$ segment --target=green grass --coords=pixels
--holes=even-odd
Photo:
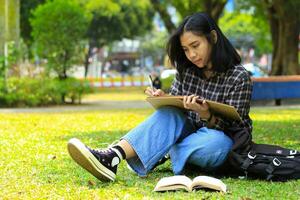
[[[20,114],[0,114],[0,199],[299,199],[300,193],[300,180],[283,183],[275,183],[256,180],[243,180],[231,178],[221,178],[228,185],[229,193],[223,194],[216,192],[206,192],[202,190],[192,193],[180,192],[158,193],[151,192],[157,182],[161,177],[172,175],[171,168],[169,162],[157,168],[145,178],[140,178],[128,170],[124,161],[119,168],[117,179],[115,183],[102,183],[89,174],[72,161],[67,152],[66,145],[68,140],[73,137],[77,137],[87,144],[93,147],[103,147],[117,139],[146,118],[153,111],[149,109],[139,109],[137,110],[78,112],[69,112],[45,114],[28,113]],[[300,145],[300,109],[265,109],[257,108],[252,110],[251,115],[254,121],[254,140],[258,142],[278,144],[299,149]]]
[[[84,99],[88,101],[96,101],[100,100],[113,101],[127,101],[140,100],[144,100],[145,98],[144,89],[147,87],[145,86],[143,87],[118,87],[111,89],[113,88],[99,88],[94,90],[96,90],[94,93],[90,94],[84,96]]]

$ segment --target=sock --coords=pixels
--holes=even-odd
[[[124,150],[118,145],[114,146],[111,148],[111,149],[115,151],[118,156],[121,160],[124,159],[126,159],[126,155]]]

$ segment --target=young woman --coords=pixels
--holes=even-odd
[[[246,127],[251,133],[252,123],[249,114],[252,85],[248,72],[240,65],[241,60],[238,54],[211,17],[204,13],[197,13],[185,18],[182,23],[170,38],[167,45],[168,54],[171,62],[178,72],[171,87],[170,95],[184,95],[184,105],[187,111],[181,110],[174,107],[164,107],[154,112],[150,117],[126,134],[116,145],[103,150],[95,150],[88,147],[77,139],[71,139],[68,144],[68,150],[72,158],[81,166],[102,181],[114,181],[119,163],[125,158],[131,168],[140,176],[146,176],[166,154],[169,154],[172,164],[173,172],[180,175],[188,163],[195,165],[204,170],[211,171],[223,164],[232,146],[232,141],[224,132],[224,128],[233,126]],[[210,111],[206,101],[200,104],[195,102],[198,98],[207,99],[231,105],[236,108],[243,121],[231,121],[216,115]],[[161,90],[154,90],[147,88],[145,93],[150,96],[160,96],[167,95]]]

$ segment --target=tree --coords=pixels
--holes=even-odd
[[[250,13],[244,12],[235,11],[233,12],[224,12],[224,15],[219,19],[219,24],[223,32],[233,43],[235,47],[240,48],[250,48],[255,47],[256,54],[260,55],[264,53],[271,53],[272,49],[271,35],[269,31],[268,22],[260,17],[251,15]]]
[[[166,28],[170,34],[171,33],[175,30],[176,25],[172,22],[171,17],[167,10],[168,6],[173,6],[182,18],[188,15],[190,15],[196,12],[202,11],[206,12],[217,22],[227,2],[227,0],[191,0],[187,1],[177,0],[162,0],[164,1],[158,0],[150,0],[154,8],[160,15],[165,24]]]
[[[149,5],[146,0],[141,1],[127,0],[109,0],[111,1],[104,0],[96,1],[92,0],[86,1],[82,1],[85,5],[86,9],[92,13],[92,19],[90,23],[88,28],[87,35],[89,42],[89,48],[85,57],[85,76],[87,75],[89,63],[88,60],[90,58],[93,47],[102,47],[106,45],[110,44],[115,41],[120,40],[125,37],[130,39],[144,34],[151,30],[152,26],[153,11]]]
[[[266,0],[264,5],[268,11],[268,17],[270,25],[270,29],[272,34],[273,49],[272,68],[271,75],[285,75],[300,74],[299,62],[298,57],[298,47],[300,24],[300,12],[299,14],[300,6],[300,2],[292,0]]]
[[[29,19],[32,18],[32,11],[39,5],[45,3],[45,0],[32,0],[28,1],[24,0],[21,0],[20,3],[20,33],[22,40],[23,43],[24,41],[25,46],[24,46],[29,59],[33,58],[32,49],[33,40],[32,35],[32,27],[30,23]]]
[[[31,34],[32,30],[32,28],[29,19],[32,18],[32,11],[39,5],[44,3],[46,1],[44,0],[33,0],[27,1],[21,0],[20,3],[20,27],[21,31],[20,32],[22,37],[26,44],[26,45],[30,45],[31,44],[33,39]]]
[[[253,0],[245,1],[237,0],[237,5],[239,9],[254,10],[254,16],[261,16],[268,20],[271,34],[273,47],[272,58],[272,69],[270,73],[272,75],[285,75],[300,74],[299,64],[298,57],[298,48],[300,20],[300,1],[288,0],[267,0],[261,1]]]
[[[87,30],[88,20],[83,9],[77,4],[72,1],[56,0],[52,1],[49,1],[45,4],[38,6],[36,10],[34,10],[32,19],[31,20],[31,24],[33,29],[32,33],[34,40],[36,43],[39,54],[48,59],[48,66],[55,71],[61,80],[67,78],[67,72],[77,55],[78,45],[82,40]]]
[[[171,19],[171,17],[169,13],[168,12],[167,8],[169,5],[169,3],[167,1],[151,0],[152,5],[155,11],[156,10],[158,12],[168,32],[171,33],[176,29],[176,25],[174,23]]]

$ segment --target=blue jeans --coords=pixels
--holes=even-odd
[[[154,112],[150,117],[126,134],[122,139],[124,139],[130,144],[137,154],[137,157],[127,159],[127,162],[134,171],[140,176],[146,176],[147,174],[153,167],[165,154],[169,153],[171,160],[174,174],[181,174],[186,163],[190,163],[198,166],[202,169],[209,171],[214,169],[222,164],[226,159],[228,153],[232,146],[232,140],[221,131],[204,127],[197,129],[191,124],[183,112],[179,109],[172,107],[163,107]]]

